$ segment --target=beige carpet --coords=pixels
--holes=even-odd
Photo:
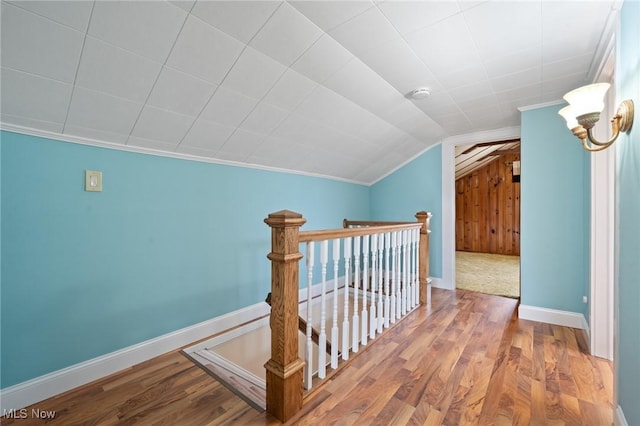
[[[484,293],[516,298],[520,296],[519,286],[520,272],[520,257],[516,256],[456,251],[456,288],[474,291]]]

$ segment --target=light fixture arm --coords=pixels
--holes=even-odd
[[[634,105],[632,100],[624,100],[620,105],[615,115],[611,120],[612,136],[607,142],[599,142],[593,135],[592,130],[599,117],[599,113],[591,113],[576,117],[579,125],[573,128],[572,133],[581,140],[583,148],[588,151],[593,152],[604,150],[615,142],[620,133],[629,131],[632,127],[634,114]]]

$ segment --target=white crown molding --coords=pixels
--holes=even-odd
[[[586,319],[583,314],[573,312],[526,305],[520,305],[518,309],[518,317],[521,319],[534,321],[580,329],[585,330],[589,329]]]
[[[319,178],[366,186],[370,186],[370,183],[326,175],[261,165],[250,163],[245,163],[181,153],[164,151],[155,149],[102,141],[94,139],[71,135],[67,135],[21,126],[0,122],[0,130],[6,131],[55,140],[57,141],[92,146],[109,149],[177,159],[245,168],[261,170]]]
[[[629,426],[628,422],[627,422],[623,412],[622,408],[619,404],[615,410],[614,421],[614,425],[617,426]]]

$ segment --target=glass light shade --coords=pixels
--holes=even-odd
[[[604,107],[604,97],[611,84],[607,83],[597,83],[578,88],[567,93],[563,97],[571,106],[575,117],[591,113],[600,113]]]
[[[560,115],[566,120],[567,127],[571,130],[579,125],[577,121],[575,112],[574,108],[570,105],[561,109],[558,113]]]

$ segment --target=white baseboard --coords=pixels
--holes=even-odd
[[[524,305],[519,306],[518,316],[520,319],[529,320],[564,326],[586,330],[588,330],[588,325],[586,319],[583,314],[567,311]]]
[[[629,426],[628,422],[627,422],[621,407],[622,406],[618,405],[615,411],[614,418],[614,425],[617,426]]]
[[[20,409],[77,387],[91,382],[155,357],[260,317],[269,314],[270,308],[266,303],[262,302],[155,338],[57,371],[0,390],[0,413],[7,412],[12,409]]]
[[[449,289],[450,288],[445,285],[444,284],[442,278],[433,277],[429,277],[428,280],[429,280],[432,287],[447,289]]]

